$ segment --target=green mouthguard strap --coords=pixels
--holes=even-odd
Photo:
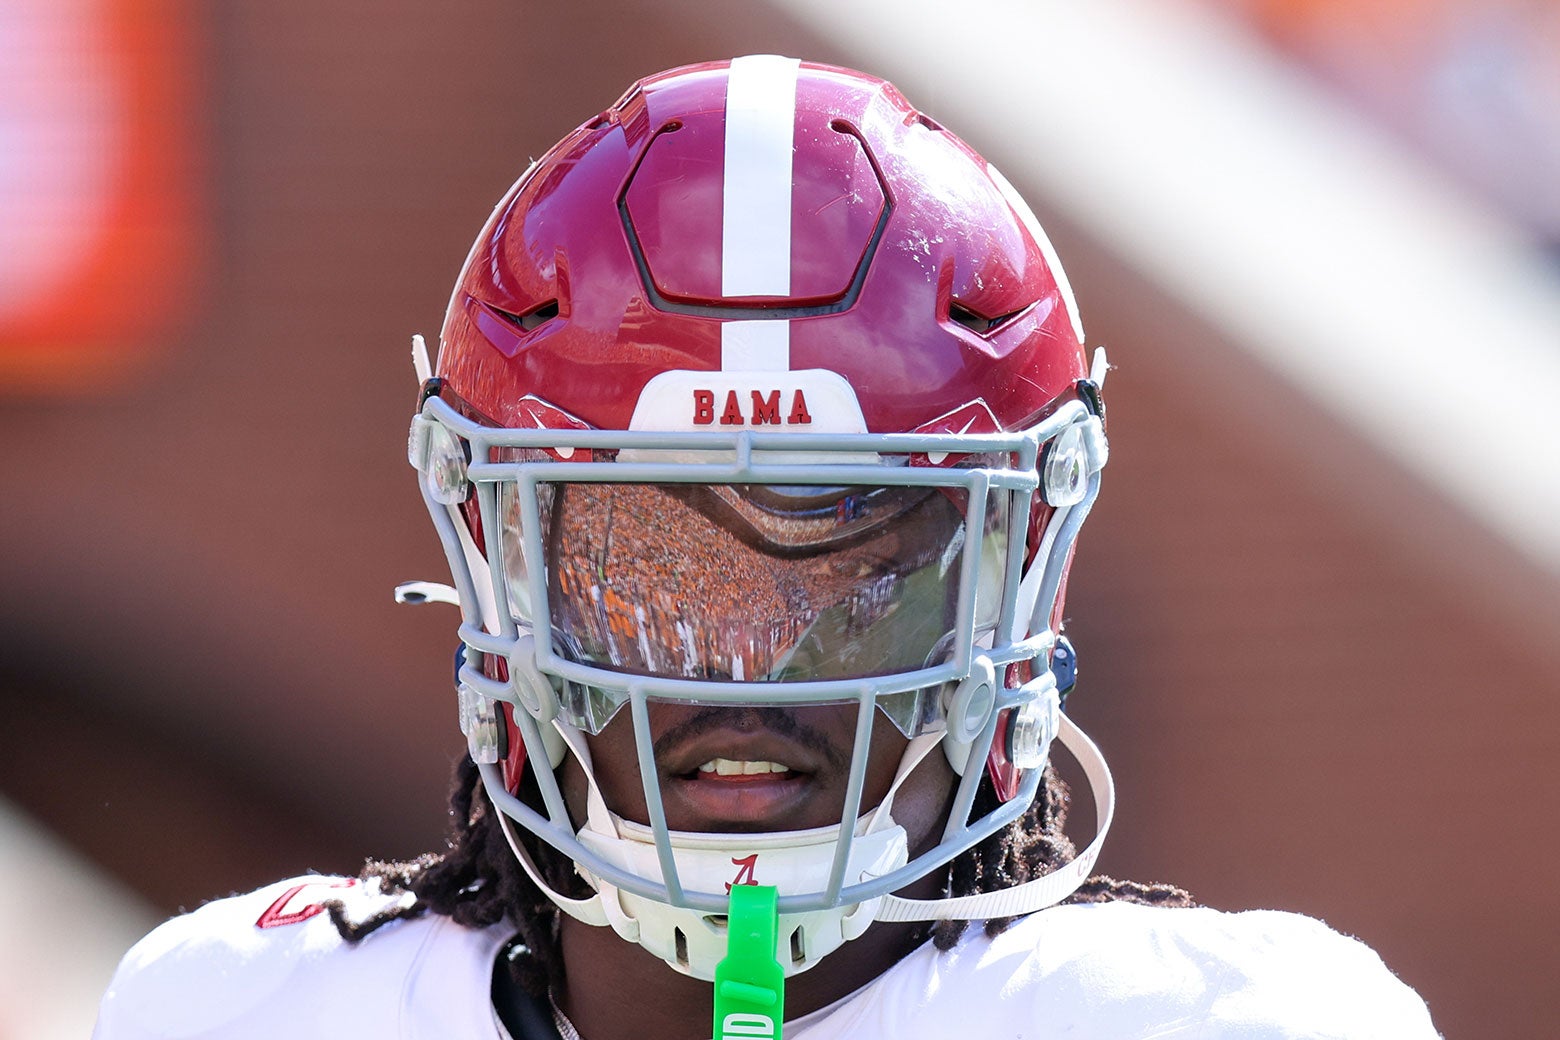
[[[713,1035],[716,1040],[779,1040],[783,1021],[784,971],[776,956],[778,929],[777,894],[776,887],[738,884],[731,887],[728,920],[728,953],[716,966]]]

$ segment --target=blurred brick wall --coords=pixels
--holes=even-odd
[[[209,86],[213,255],[201,304],[157,371],[128,390],[70,400],[11,400],[0,414],[1,684],[11,754],[0,756],[0,789],[168,909],[306,868],[353,871],[365,855],[411,855],[439,842],[448,765],[460,746],[449,683],[454,611],[394,607],[393,584],[443,573],[402,449],[414,391],[407,338],[436,332],[450,283],[481,220],[527,161],[645,72],[690,60],[765,49],[849,62],[846,45],[805,39],[759,7],[730,25],[699,4],[671,5],[348,4],[223,4],[211,14]],[[1447,1035],[1519,1037],[1560,1009],[1550,986],[1557,960],[1541,939],[1560,926],[1560,898],[1543,886],[1490,884],[1482,856],[1521,878],[1546,877],[1557,850],[1547,765],[1560,751],[1560,666],[1531,636],[1496,624],[1452,575],[1521,570],[1473,531],[1460,567],[1433,567],[1412,527],[1459,522],[1128,272],[1037,199],[1073,272],[1092,340],[1109,344],[1112,459],[1101,503],[1083,536],[1069,609],[1084,676],[1074,712],[1103,744],[1121,783],[1122,810],[1101,867],[1117,875],[1180,881],[1212,905],[1300,908],[1365,939],[1426,996]]]

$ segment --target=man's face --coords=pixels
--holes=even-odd
[[[729,833],[801,830],[841,823],[857,720],[856,705],[825,705],[794,707],[715,707],[652,703],[649,710],[658,781],[670,830]],[[608,808],[633,822],[649,823],[631,719],[625,710],[589,742],[595,775]],[[927,756],[895,795],[892,816],[908,830],[912,853],[940,827],[955,779],[940,751]],[[908,741],[880,713],[874,720],[862,805],[863,811],[879,805],[888,792]],[[585,777],[571,757],[562,775],[565,794],[577,820],[583,820]]]

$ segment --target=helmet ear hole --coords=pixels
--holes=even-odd
[[[1070,641],[1064,634],[1057,637],[1050,659],[1050,670],[1055,679],[1058,691],[1059,707],[1065,708],[1067,698],[1076,685],[1078,664],[1076,652]]]

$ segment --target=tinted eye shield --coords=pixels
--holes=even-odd
[[[980,557],[974,601],[974,636],[987,645],[995,629],[1010,530],[1008,494],[990,493],[983,518],[969,518],[934,487],[826,487],[809,496],[787,487],[784,499],[755,510],[750,485],[547,483],[538,484],[546,556],[548,625],[555,646],[572,662],[635,675],[773,684],[858,679],[907,672],[945,661],[955,633],[963,558],[972,553]],[[621,705],[623,691],[569,683],[561,691],[565,716],[579,727],[595,733]],[[884,695],[878,706],[907,738],[941,725],[941,696],[928,693]],[[512,566],[525,526],[508,518],[519,496],[501,493],[506,577],[513,599],[529,602],[528,571]]]

